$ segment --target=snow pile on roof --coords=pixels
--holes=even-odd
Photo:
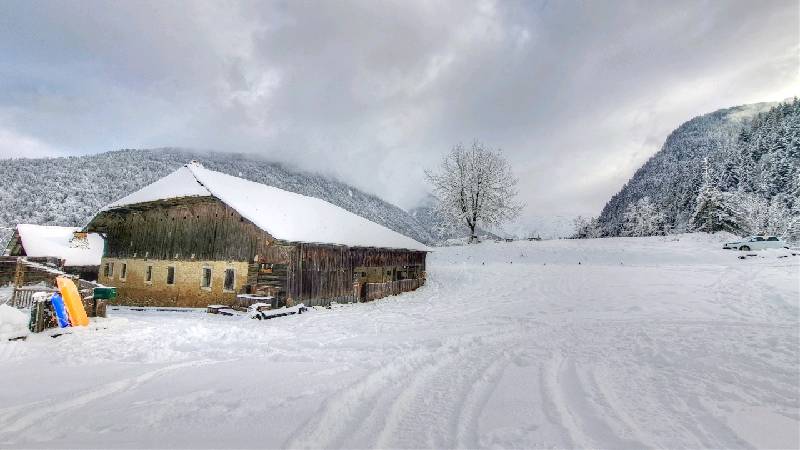
[[[78,266],[99,265],[103,254],[104,246],[103,238],[95,233],[89,233],[86,240],[78,239],[73,239],[75,232],[82,229],[73,227],[47,226],[28,224],[19,224],[17,228],[26,255],[32,257],[56,257],[64,259],[67,266]]]
[[[325,243],[353,246],[407,249],[428,251],[426,246],[408,237],[384,227],[323,200],[287,191],[207,169],[197,163],[190,163],[158,181],[104,208],[106,210],[133,204],[181,197],[202,196],[214,196],[275,238],[292,242]]]
[[[211,196],[210,192],[200,184],[196,180],[192,172],[187,166],[183,166],[170,174],[121,199],[106,206],[102,210],[104,211],[128,205],[175,198],[188,197],[206,197]]]

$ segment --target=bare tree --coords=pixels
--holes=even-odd
[[[489,149],[479,142],[475,142],[469,150],[458,144],[443,159],[437,172],[426,171],[426,175],[434,190],[433,194],[438,200],[438,211],[455,226],[466,226],[470,231],[470,242],[474,242],[477,238],[475,230],[477,226],[494,226],[499,225],[518,216],[523,206],[516,201],[517,192],[516,188],[517,180],[512,173],[511,168],[500,152]]]

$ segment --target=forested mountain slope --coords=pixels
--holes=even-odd
[[[346,184],[323,176],[290,169],[282,165],[250,156],[225,153],[191,151],[179,149],[158,149],[154,150],[122,150],[93,155],[59,158],[0,160],[0,173],[3,181],[0,185],[0,227],[5,227],[6,232],[18,223],[82,226],[102,207],[166,175],[192,159],[200,160],[207,168],[305,195],[323,199],[359,215],[424,243],[432,243],[434,239],[429,230],[404,210]]]
[[[724,109],[689,120],[670,134],[661,150],[641,167],[619,193],[613,196],[605,206],[597,221],[599,235],[626,235],[625,216],[644,200],[650,210],[657,212],[666,230],[680,232],[692,229],[692,217],[697,205],[697,199],[704,181],[704,160],[709,174],[706,178],[713,185],[709,188],[729,194],[725,199],[734,204],[729,207],[744,215],[752,213],[750,204],[754,201],[770,205],[786,214],[798,214],[798,178],[800,174],[800,102],[796,100],[779,104],[762,103]],[[741,232],[756,231],[757,226],[749,226],[742,223]]]

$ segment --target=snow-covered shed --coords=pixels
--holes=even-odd
[[[326,304],[333,300],[350,301],[376,297],[378,293],[412,290],[421,285],[424,278],[427,246],[325,201],[206,169],[194,161],[142,189],[104,207],[85,229],[106,236],[106,247],[99,279],[102,283],[118,287],[118,297],[133,304],[199,306],[240,298],[272,299],[275,304]]]
[[[60,260],[64,271],[77,275],[84,279],[91,280],[96,279],[104,248],[104,239],[97,233],[87,233],[76,227],[49,226],[30,224],[18,224],[13,235],[7,246],[6,253],[10,256],[24,256],[38,258],[48,257]]]

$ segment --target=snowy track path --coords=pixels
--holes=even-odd
[[[800,407],[800,258],[735,259],[737,253],[703,249],[714,245],[689,236],[679,241],[660,239],[615,239],[499,244],[443,249],[431,255],[429,284],[417,292],[373,302],[262,323],[208,315],[113,311],[104,329],[0,345],[0,447],[101,447],[504,448],[600,447],[605,448],[797,448]]]

